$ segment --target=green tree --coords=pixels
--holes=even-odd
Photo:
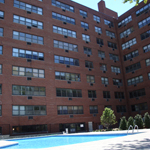
[[[137,127],[141,129],[142,127],[143,129],[143,121],[141,115],[137,114],[134,118],[135,120],[134,124],[135,122],[135,125],[139,126]]]
[[[144,115],[144,120],[145,126],[146,128],[150,128],[150,116],[148,112],[147,111]]]
[[[121,119],[119,127],[121,130],[126,130],[127,128],[127,121],[125,116],[124,115]]]
[[[130,116],[128,119],[128,124],[127,122],[128,129],[131,124],[134,128],[134,121],[133,117]]]
[[[133,3],[133,1],[136,2],[136,7],[140,2],[140,0],[124,0],[123,3],[124,3],[128,2]],[[144,0],[142,1],[146,4],[148,1],[149,0]]]
[[[114,111],[109,108],[106,107],[104,110],[102,115],[100,119],[101,120],[101,124],[108,129],[110,125],[113,125],[117,123],[116,118],[115,114],[114,116]]]

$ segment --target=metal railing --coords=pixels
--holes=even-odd
[[[137,133],[138,131],[138,127],[139,126],[135,125],[133,130],[133,126],[131,124],[128,129],[127,134],[127,136],[130,129],[131,127],[132,129],[132,134],[133,134],[136,127],[137,127]]]

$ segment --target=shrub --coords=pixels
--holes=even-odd
[[[132,125],[134,129],[134,121],[133,117],[130,116],[128,119],[127,125],[128,129],[130,125]]]
[[[124,115],[121,119],[119,128],[122,130],[126,130],[127,128],[127,121],[125,116]]]
[[[145,128],[150,128],[150,116],[147,111],[144,116],[144,120]]]
[[[139,129],[142,129],[143,127],[143,121],[141,115],[137,114],[134,118],[135,120],[134,124],[138,126]]]

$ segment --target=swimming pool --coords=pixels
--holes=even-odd
[[[106,135],[67,135],[49,136],[44,137],[28,138],[12,140],[8,140],[11,141],[17,142],[20,144],[16,145],[7,147],[1,149],[33,149],[44,148],[60,146],[74,144],[88,142],[101,140],[113,138],[118,137],[126,136],[127,134],[108,134]]]

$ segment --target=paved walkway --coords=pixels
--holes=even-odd
[[[41,150],[150,150],[150,129],[146,129],[148,130],[142,129],[144,130],[139,130],[139,134],[131,134],[127,136],[114,138],[110,139],[102,140],[98,141],[90,142],[85,143],[77,144],[62,146],[55,147],[43,149],[38,149]],[[121,133],[127,133],[127,131],[118,131],[114,132],[110,131],[111,132],[96,132],[84,133],[85,135],[88,134],[100,134]],[[130,131],[129,131],[130,133],[132,132]],[[137,132],[136,130],[135,132]]]

